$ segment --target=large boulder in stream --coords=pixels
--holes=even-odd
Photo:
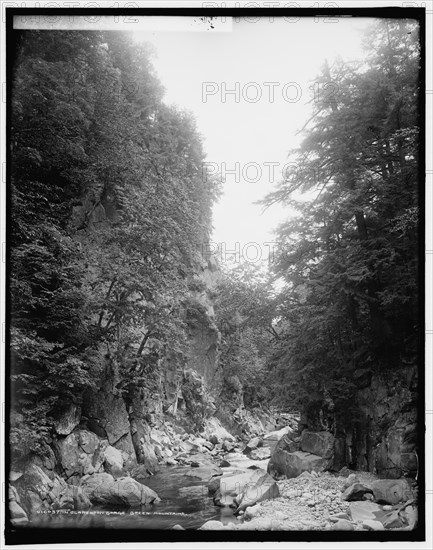
[[[92,503],[100,505],[133,507],[152,503],[159,500],[157,493],[148,487],[142,484],[130,477],[123,477],[116,480],[109,473],[98,473],[100,474],[86,475],[81,479],[80,486],[87,495]]]
[[[30,463],[26,468],[23,475],[18,479],[14,486],[14,490],[15,499],[24,510],[30,516],[36,513],[40,510],[51,509],[60,509],[83,510],[88,508],[92,505],[89,500],[81,488],[68,484],[56,473],[47,471],[34,463]]]
[[[237,513],[258,502],[269,499],[279,497],[279,492],[278,487],[273,479],[262,468],[245,472],[235,472],[225,475],[220,478],[220,482],[213,499],[215,504],[219,506],[229,506],[235,508]]]

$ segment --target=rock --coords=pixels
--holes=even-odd
[[[350,474],[351,473],[349,469],[345,466],[344,466],[339,470],[338,475],[342,477],[348,477]]]
[[[81,510],[90,507],[90,503],[84,494],[82,490],[77,487],[66,484],[65,480],[61,478],[55,473],[51,473],[52,479],[37,465],[32,462],[26,469],[23,475],[17,482],[17,488],[20,499],[20,506],[24,508],[27,513],[31,515],[42,509],[56,509],[60,508]]]
[[[358,501],[356,502],[351,502],[349,506],[350,513],[353,521],[357,522],[367,520],[376,520],[377,516],[376,515],[382,510],[376,503],[364,501]]]
[[[372,531],[381,531],[385,530],[384,526],[383,525],[380,521],[374,520],[364,520],[362,523],[363,526]]]
[[[393,510],[393,506],[391,505],[384,505],[383,508],[384,511],[389,511]]]
[[[400,528],[404,526],[405,525],[397,510],[396,510],[387,514],[382,520],[383,525],[385,529],[391,529]]]
[[[65,500],[72,503],[72,508],[75,510],[85,510],[90,509],[92,505],[90,500],[81,487],[70,485],[68,485],[66,489],[66,496]],[[64,505],[60,506],[64,508]]]
[[[312,470],[323,471],[331,465],[332,460],[316,455],[301,451],[290,453],[286,451],[280,451],[276,449],[271,456],[268,466],[268,472],[272,475],[284,474],[289,478],[293,478],[298,476],[305,471],[311,472]]]
[[[149,477],[150,477],[151,474],[145,465],[141,464],[132,468],[130,473],[131,477],[141,482]]]
[[[352,473],[350,474],[349,474],[342,487],[342,492],[344,492],[347,488],[356,483],[360,483],[360,481],[356,474]]]
[[[360,483],[355,483],[350,486],[345,490],[341,496],[342,500],[349,501],[357,501],[362,500],[366,493],[372,493],[372,489]]]
[[[214,476],[219,476],[223,474],[220,468],[214,464],[210,462],[200,461],[199,466],[195,468],[193,468],[185,474],[188,477],[194,477],[206,482],[210,481]]]
[[[260,469],[252,470],[228,473],[219,478],[219,486],[214,498],[214,503],[221,506],[230,506],[234,504],[234,500],[241,494],[243,493],[245,487],[249,484],[254,485],[266,472]]]
[[[17,500],[14,500],[9,502],[9,510],[11,519],[15,520],[16,519],[22,519],[26,520],[26,523],[28,521],[28,517],[26,513],[16,501]],[[20,522],[23,523],[25,522]]]
[[[173,458],[170,457],[165,460],[166,465],[167,464],[170,465],[174,465],[178,464],[177,460]]]
[[[102,464],[104,460],[103,455],[104,450],[108,443],[100,440],[94,433],[84,430],[77,430],[66,437],[59,438],[55,443],[54,447],[58,458],[58,462],[63,469],[64,474],[66,478],[78,475],[97,473],[102,469]]]
[[[209,520],[200,527],[199,530],[224,530],[225,526],[219,521],[213,520]]]
[[[246,454],[250,453],[253,449],[256,449],[264,444],[261,438],[257,437],[256,437],[252,439],[251,439],[246,446],[243,452]]]
[[[103,388],[95,394],[86,395],[83,405],[83,412],[89,419],[88,423],[92,430],[99,429],[101,437],[107,437],[109,444],[115,447],[115,443],[124,436],[130,433],[130,424],[129,417],[124,400],[121,396]]]
[[[234,446],[233,442],[229,441],[230,440],[225,440],[222,445],[222,449],[226,452],[230,452],[234,450]]]
[[[220,483],[221,477],[213,477],[208,485],[208,494],[211,496],[215,494],[220,488]]]
[[[81,415],[81,407],[74,404],[70,404],[65,408],[61,411],[57,418],[54,422],[54,429],[57,434],[65,436],[70,434],[76,427],[80,423]]]
[[[214,445],[221,443],[226,439],[230,441],[236,441],[232,434],[227,431],[221,424],[218,418],[212,417],[205,421],[204,429],[202,432],[202,436],[209,441]]]
[[[406,479],[388,480],[376,480],[372,485],[373,494],[376,502],[387,504],[397,504],[400,502],[404,502],[412,498],[413,498],[413,493]]]
[[[23,517],[21,518],[17,518],[15,519],[11,518],[11,524],[15,527],[20,527],[26,525],[27,525],[29,520]]]
[[[104,465],[106,472],[111,473],[115,477],[121,477],[123,473],[123,467],[124,463],[122,453],[117,449],[111,446],[107,446],[103,453],[104,461]]]
[[[418,521],[418,510],[414,506],[410,505],[404,509],[405,516],[410,529],[413,529],[416,525]]]
[[[289,425],[279,430],[270,432],[266,434],[263,438],[263,445],[267,446],[273,451],[277,444],[282,438],[283,436],[287,435],[289,440],[295,438],[295,432]]]
[[[101,473],[83,477],[80,483],[80,485],[93,504],[104,505],[113,505],[130,507],[131,506],[138,506],[151,503],[158,499],[158,495],[154,491],[130,477],[123,477],[116,480],[108,473]]]
[[[329,517],[329,520],[334,523],[335,523],[342,519],[345,520],[349,521],[351,519],[347,513],[342,512],[340,513],[334,514]]]
[[[171,528],[174,530],[185,530],[185,528],[178,524],[175,525]]]
[[[249,455],[249,458],[253,460],[264,460],[270,458],[271,455],[270,450],[268,447],[262,447],[251,451]]]
[[[304,430],[301,436],[301,450],[324,458],[332,458],[334,451],[334,445],[335,437],[329,432],[324,431],[322,432],[312,432]]]
[[[230,467],[231,464],[226,460],[222,460],[219,465],[220,468],[223,468]]]
[[[10,482],[14,482],[18,480],[23,474],[24,473],[20,471],[20,472],[10,470],[9,478]]]
[[[260,478],[247,484],[243,489],[238,498],[237,498],[239,505],[234,514],[236,514],[243,510],[244,512],[247,507],[268,499],[274,499],[280,496],[278,486],[272,477],[266,473],[263,473]]]
[[[333,528],[334,530],[345,531],[352,531],[354,530],[354,526],[348,521],[343,519],[339,519],[334,525]]]
[[[237,514],[244,514],[245,519],[249,520],[252,519],[258,515],[260,509],[260,505],[258,504],[254,504],[256,505],[248,506],[245,510],[245,511],[240,510]]]
[[[155,454],[154,449],[151,443],[141,438],[138,443],[136,442],[135,446],[137,455],[137,459],[139,463],[144,465],[148,471],[153,473],[157,472],[160,468],[159,467],[158,460]]]

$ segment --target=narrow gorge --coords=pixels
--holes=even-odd
[[[135,41],[127,31],[14,30],[12,47],[9,208],[10,321],[7,345],[10,383],[8,423],[9,533],[18,534],[34,528],[254,531],[412,531],[419,526],[418,507],[422,497],[423,416],[420,412],[422,372],[418,245],[419,232],[418,155],[419,47],[416,21],[377,19],[366,33],[366,56],[358,64],[324,63],[317,83],[339,82],[339,94],[333,102],[325,95],[314,101],[314,116],[299,147],[290,152],[303,169],[279,182],[260,202],[265,209],[275,204],[297,212],[276,230],[276,256],[266,264],[228,261],[212,241],[212,212],[225,189],[220,175],[207,172],[203,140],[192,113],[170,104],[152,63],[155,53],[150,43]]]

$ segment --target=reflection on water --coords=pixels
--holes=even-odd
[[[47,513],[34,515],[28,527],[61,528],[72,528],[141,529],[170,529],[177,524],[186,529],[196,529],[209,520],[217,520],[224,523],[237,522],[232,509],[216,507],[208,494],[208,483],[185,475],[191,471],[191,467],[169,466],[164,466],[159,473],[147,479],[145,484],[157,492],[162,502],[135,508],[123,509],[94,507],[87,511],[82,512],[68,511],[51,511]]]

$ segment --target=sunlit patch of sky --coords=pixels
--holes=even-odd
[[[212,240],[217,243],[226,242],[226,250],[234,250],[238,242],[241,249],[249,243],[262,244],[276,240],[273,232],[278,224],[294,213],[286,207],[277,205],[265,210],[254,203],[273,190],[288,160],[288,152],[299,145],[302,135],[297,134],[314,111],[314,93],[320,92],[314,81],[326,59],[331,66],[334,58],[341,57],[345,62],[363,58],[360,30],[372,23],[372,19],[356,18],[329,19],[309,17],[290,22],[281,18],[263,18],[258,21],[233,20],[232,32],[139,32],[134,34],[134,39],[152,43],[157,51],[153,63],[157,73],[166,90],[165,101],[191,111],[196,118],[198,130],[203,135],[207,161],[213,170],[226,171],[222,197],[214,208]],[[238,85],[239,93],[230,93]],[[263,246],[263,256],[270,248]]]

